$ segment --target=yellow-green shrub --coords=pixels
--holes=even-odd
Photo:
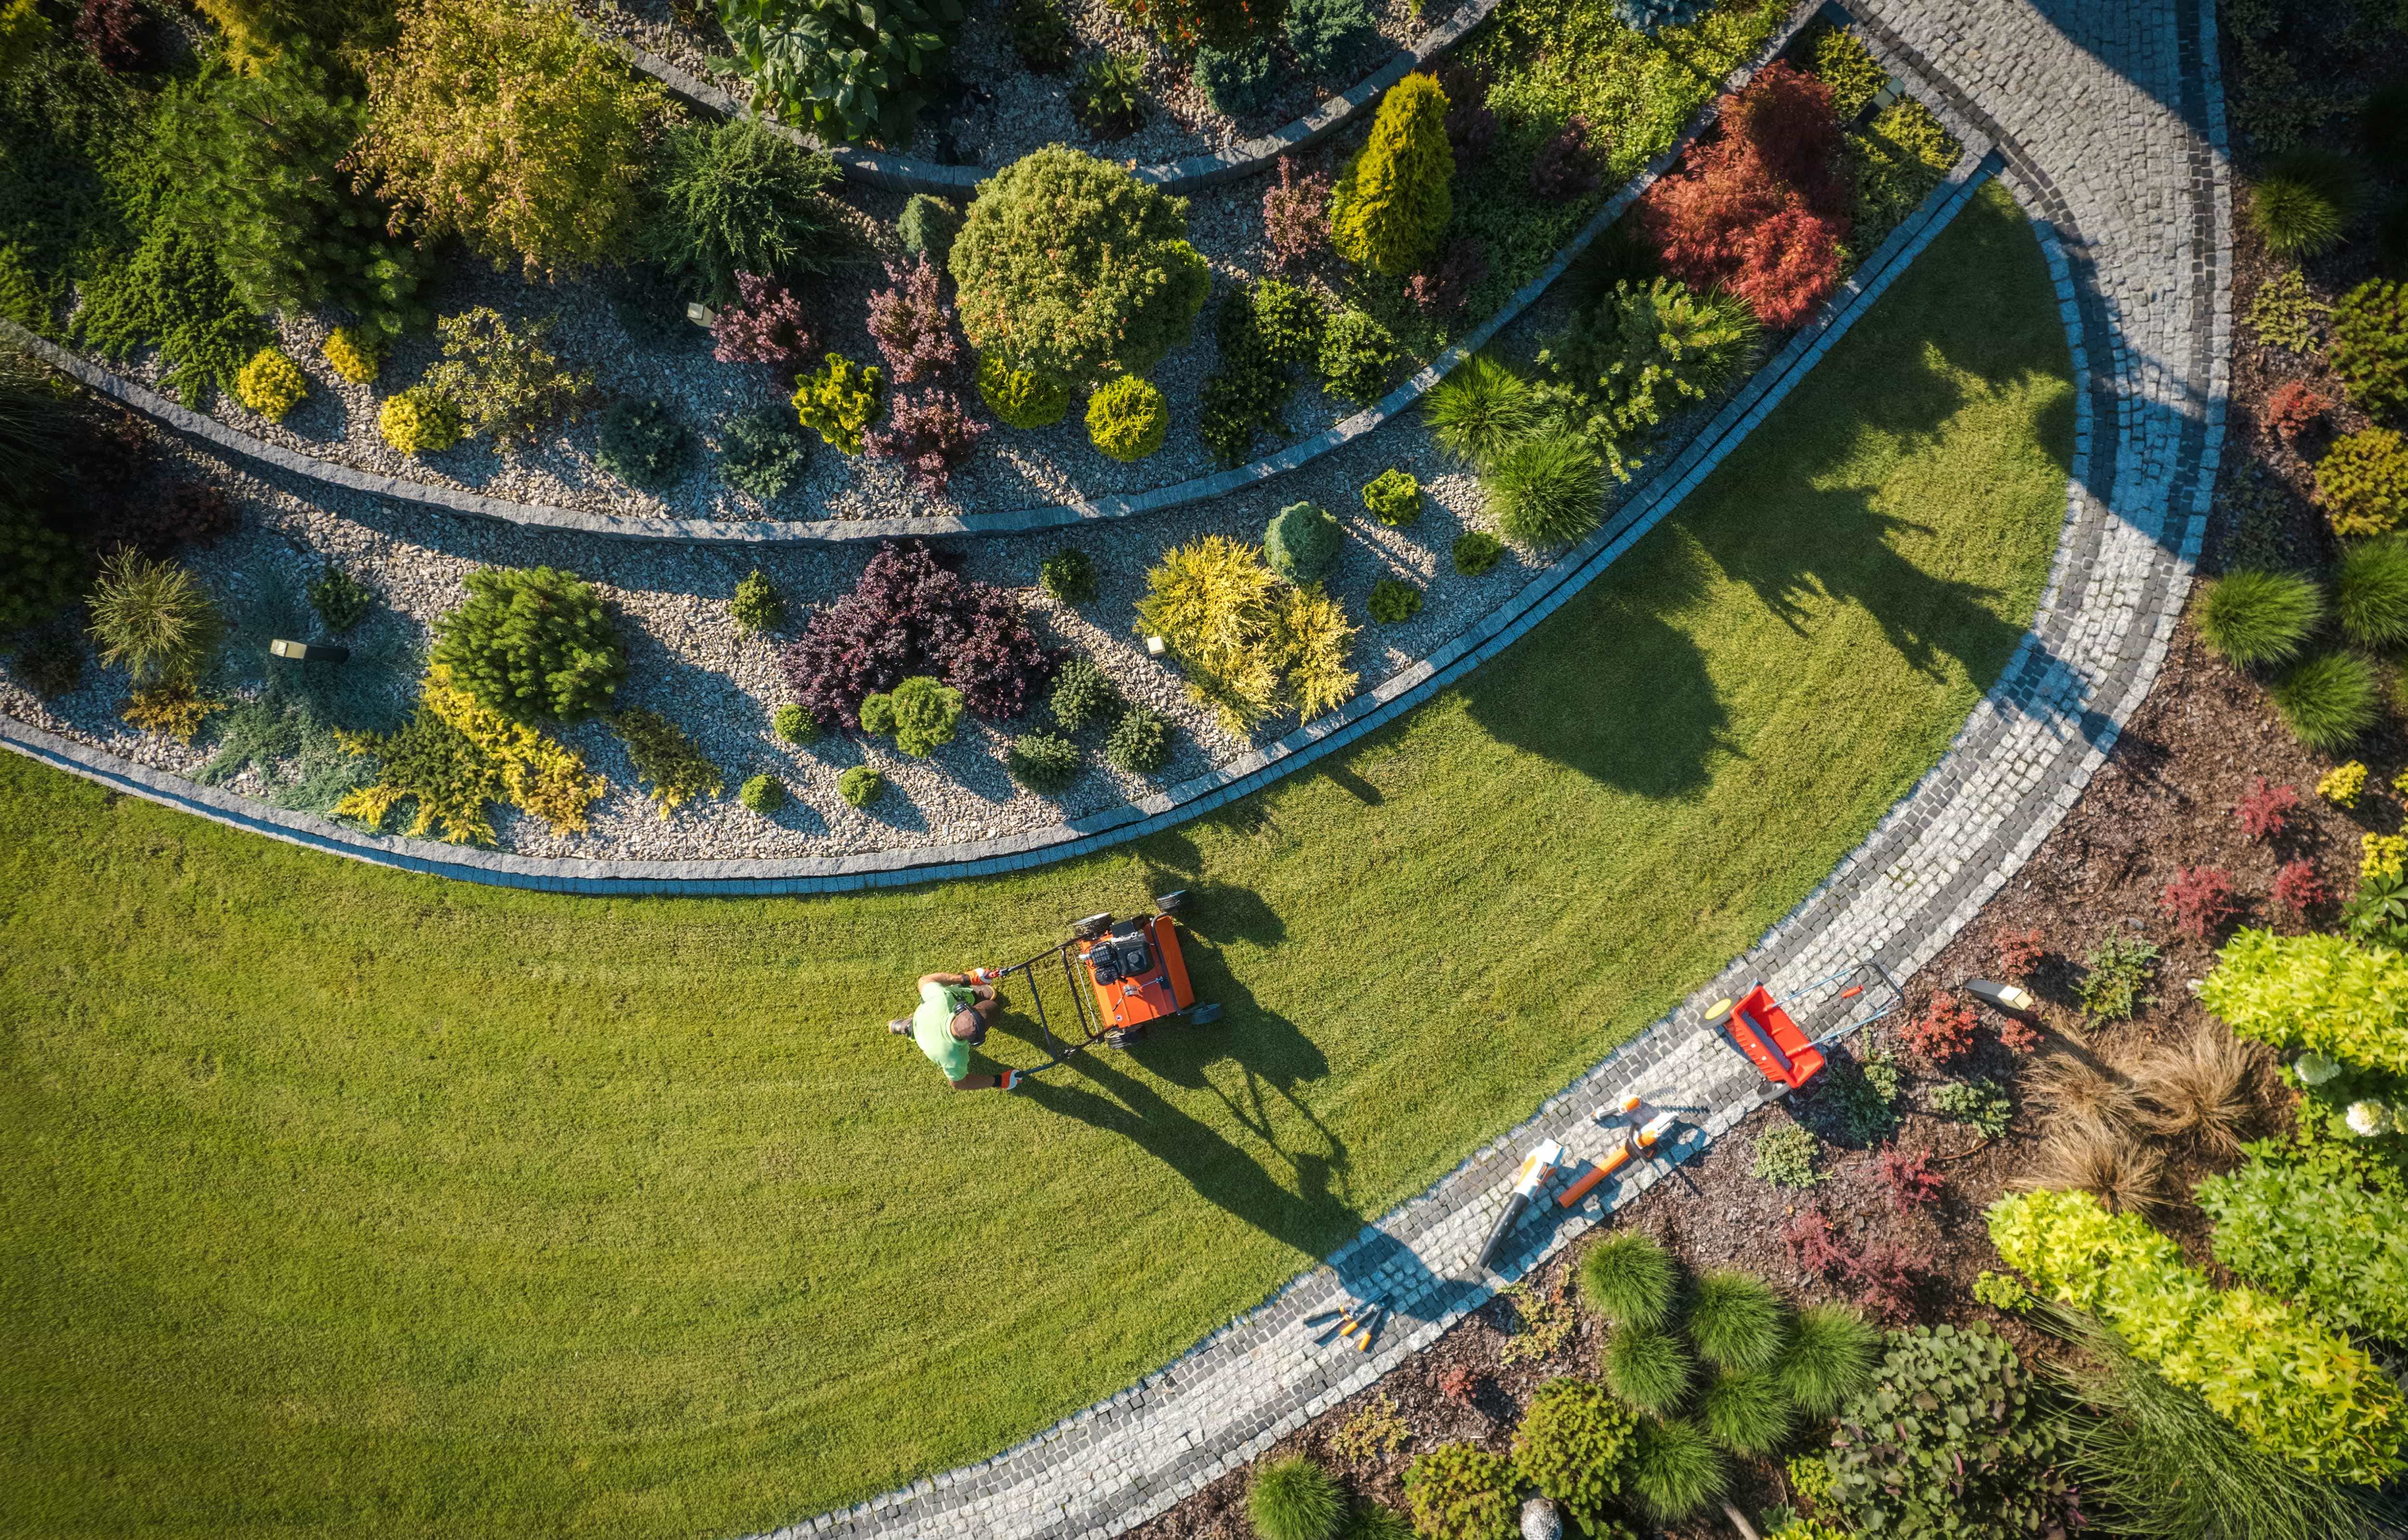
[[[1098,451],[1118,461],[1132,462],[1160,450],[1167,435],[1168,410],[1161,391],[1146,380],[1134,375],[1118,377],[1093,393],[1085,416],[1092,442]]]
[[[273,422],[279,422],[308,395],[308,379],[296,363],[275,347],[263,348],[236,373],[235,394],[239,403]]]
[[[609,714],[606,719],[624,743],[638,775],[650,784],[649,796],[661,806],[660,816],[665,822],[673,811],[691,798],[718,796],[724,788],[723,773],[677,725],[656,712],[637,708]]]
[[[2315,494],[2336,535],[2345,538],[2375,537],[2398,530],[2408,521],[2408,440],[2392,429],[2374,427],[2345,436],[2335,441],[2315,468]]]
[[[1352,696],[1359,677],[1345,666],[1354,629],[1339,603],[1315,583],[1298,587],[1284,583],[1265,565],[1258,549],[1221,536],[1211,536],[1168,551],[1148,575],[1148,592],[1136,606],[1144,628],[1161,636],[1187,673],[1190,698],[1213,708],[1228,730],[1241,734],[1277,712],[1293,709],[1308,720]]]
[[[414,719],[394,734],[337,734],[347,750],[376,756],[380,763],[378,780],[337,801],[334,812],[380,830],[394,807],[405,800],[416,802],[415,817],[405,832],[421,838],[437,824],[449,843],[490,842],[494,836],[483,804],[499,799],[544,820],[556,833],[584,833],[590,807],[608,788],[602,777],[587,774],[581,756],[534,727],[518,724],[483,706],[453,683],[449,668],[438,664],[428,669]]]
[[[976,385],[983,404],[1007,426],[1023,429],[1039,428],[1059,421],[1067,412],[1070,396],[1069,386],[1061,380],[1009,367],[997,358],[988,357],[981,359]]]
[[[2298,1307],[2244,1288],[2220,1291],[2183,1261],[2177,1245],[2133,1215],[2110,1216],[2087,1192],[2044,1191],[2003,1197],[1987,1210],[1989,1232],[2002,1258],[2054,1301],[2099,1317],[2171,1382],[2189,1388],[2253,1443],[2320,1476],[2377,1486],[2402,1469],[2398,1449],[2408,1430],[2408,1403],[2376,1364]]]
[[[859,454],[863,448],[863,436],[876,415],[882,393],[883,374],[878,367],[854,365],[838,353],[829,353],[820,369],[802,376],[791,399],[801,425],[817,432],[824,440],[847,454]]]
[[[2330,934],[2277,935],[2264,929],[2243,928],[2220,950],[2217,964],[2200,983],[2198,995],[2201,1006],[2225,1021],[2236,1033],[2286,1051],[2305,1049],[2354,1065],[2396,1075],[2408,1074],[2408,958],[2390,951],[2363,947],[2344,937]]]
[[[1345,172],[1334,193],[1330,212],[1333,244],[1340,256],[1391,277],[1415,270],[1433,251],[1452,218],[1451,186],[1455,158],[1444,128],[1449,101],[1433,76],[1418,72],[1408,75],[1383,95],[1366,146]]]
[[[367,384],[374,381],[380,370],[385,339],[380,332],[344,325],[332,331],[322,345],[322,353],[339,377],[354,384]]]
[[[379,432],[386,443],[399,453],[413,455],[441,452],[457,444],[464,435],[459,414],[447,396],[426,385],[416,385],[387,398],[379,409]]]

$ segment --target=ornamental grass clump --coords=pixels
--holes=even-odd
[[[1529,382],[1504,364],[1484,353],[1468,357],[1423,397],[1424,419],[1438,445],[1458,459],[1476,467],[1483,466],[1531,430],[1537,420],[1537,404]]]
[[[1593,532],[1602,518],[1609,480],[1607,468],[1588,443],[1575,434],[1559,430],[1544,430],[1510,441],[1481,467],[1480,482],[1490,511],[1505,537],[1518,544],[1542,548],[1567,545]]]
[[[2270,251],[2284,256],[2316,256],[2339,244],[2362,198],[2362,181],[2347,155],[2323,148],[2307,148],[2275,158],[2252,190],[2249,210],[2250,222]]]
[[[468,574],[469,599],[437,621],[431,661],[448,669],[458,688],[504,718],[520,724],[577,721],[608,708],[628,671],[624,645],[598,593],[576,575],[548,567],[526,569],[483,569]]]
[[[1760,1456],[1771,1453],[1786,1441],[1797,1422],[1798,1411],[1771,1372],[1724,1370],[1707,1384],[1698,1407],[1699,1419],[1708,1434],[1724,1447],[1743,1455]]]
[[[2244,569],[2229,572],[2211,584],[2201,600],[2197,617],[2201,637],[2213,650],[2239,667],[2285,663],[2297,656],[2306,640],[2325,617],[2323,595],[2313,582],[2296,573]]]
[[[2379,712],[2379,684],[2372,665],[2355,654],[2336,652],[2313,658],[2294,669],[2269,690],[2270,697],[2288,727],[2303,745],[2322,753],[2333,753],[2352,743],[2372,727]]]
[[[1860,1390],[1870,1375],[1881,1353],[1881,1332],[1846,1305],[1825,1303],[1801,1308],[1792,1323],[1790,1343],[1773,1370],[1783,1393],[1805,1414],[1818,1418],[1831,1415],[1849,1397]]]
[[[179,681],[190,683],[207,669],[226,632],[222,615],[191,570],[174,562],[150,559],[122,547],[106,558],[89,600],[90,631],[104,667],[125,669],[136,688]]]
[[[1725,1457],[1705,1433],[1688,1421],[1650,1417],[1639,1421],[1625,1477],[1629,1491],[1648,1516],[1660,1524],[1671,1525],[1694,1515],[1724,1495],[1730,1476]]]
[[[1580,1290],[1588,1303],[1616,1326],[1651,1330],[1662,1325],[1670,1312],[1677,1281],[1674,1261],[1653,1236],[1639,1231],[1618,1231],[1591,1245],[1582,1259],[1579,1271]]]
[[[1444,129],[1448,100],[1433,76],[1417,72],[1406,76],[1383,94],[1367,143],[1340,180],[1329,206],[1332,241],[1341,258],[1398,279],[1416,269],[1432,253],[1453,216],[1450,182],[1454,173],[1454,155]]]
[[[1691,1339],[1707,1360],[1727,1369],[1755,1371],[1766,1368],[1779,1356],[1787,1336],[1786,1312],[1777,1294],[1760,1279],[1732,1270],[1710,1270],[1698,1275],[1688,1309],[1687,1327]]]
[[[1560,1377],[1542,1383],[1531,1395],[1513,1438],[1513,1463],[1520,1476],[1584,1521],[1600,1516],[1620,1490],[1620,1472],[1637,1419],[1598,1384]]]
[[[1346,1511],[1346,1496],[1335,1479],[1312,1461],[1299,1455],[1266,1461],[1255,1470],[1247,1495],[1248,1517],[1260,1540],[1332,1540]]]
[[[2354,644],[2370,648],[2386,648],[2408,639],[2408,540],[2395,536],[2367,540],[2344,550],[2335,580],[2335,610],[2344,634]]]
[[[1604,1346],[1601,1361],[1606,1383],[1617,1396],[1641,1410],[1664,1416],[1677,1410],[1686,1397],[1694,1366],[1689,1352],[1678,1338],[1661,1330],[1627,1324],[1617,1326]]]

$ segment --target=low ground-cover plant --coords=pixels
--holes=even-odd
[[[2408,282],[2372,280],[2350,292],[2333,310],[2331,340],[2327,359],[2353,404],[2372,416],[2394,418],[2408,410]]]
[[[440,320],[437,325],[445,358],[428,371],[423,383],[452,410],[469,437],[494,437],[507,442],[531,440],[560,419],[574,417],[591,390],[591,377],[568,369],[546,343],[556,323],[552,317],[516,326],[491,307],[479,307]]]
[[[724,774],[674,722],[657,712],[638,708],[610,713],[606,720],[625,747],[638,776],[648,784],[648,796],[660,806],[663,821],[685,802],[698,797],[715,797],[724,789]]]
[[[339,734],[345,747],[376,762],[374,780],[338,801],[334,812],[378,830],[404,801],[415,805],[408,834],[418,838],[437,829],[449,843],[492,842],[494,835],[484,806],[501,800],[544,821],[557,833],[582,832],[587,827],[587,809],[608,790],[603,778],[588,773],[580,755],[533,727],[499,713],[455,683],[447,665],[438,660],[428,669],[415,714],[394,734]]]
[[[1791,1189],[1805,1189],[1828,1180],[1829,1174],[1819,1168],[1820,1144],[1810,1131],[1794,1124],[1785,1124],[1757,1136],[1753,1172],[1756,1178],[1773,1187]]]
[[[2086,1018],[2096,1020],[2128,1020],[2140,1007],[2154,1000],[2146,991],[2154,974],[2158,949],[2152,943],[2117,934],[2110,936],[2084,958],[2084,977],[2076,984],[2076,993]]]
[[[1943,1082],[1932,1087],[1929,1105],[1937,1115],[1968,1123],[1988,1139],[2002,1138],[2011,1124],[2014,1111],[2012,1097],[2005,1087],[1988,1078],[1979,1077],[1971,1080]]]

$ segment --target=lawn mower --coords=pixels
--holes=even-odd
[[[1778,999],[1759,981],[1741,1000],[1718,1001],[1705,1015],[1711,1029],[1727,1029],[1734,1043],[1767,1078],[1790,1089],[1803,1088],[1826,1066],[1822,1048],[1894,1012],[1902,1001],[1902,990],[1878,962],[1870,960],[1841,970]],[[1813,1018],[1820,1015],[1836,1020],[1812,1039],[1799,1024],[1799,1016]]]
[[[1117,920],[1110,914],[1092,914],[1074,923],[1069,939],[1019,964],[1001,970],[997,982],[1018,973],[1027,976],[1029,1009],[1038,1023],[1050,1059],[1029,1074],[1050,1068],[1098,1043],[1110,1048],[1125,1049],[1142,1038],[1156,1023],[1182,1019],[1192,1024],[1209,1023],[1221,1015],[1220,1004],[1197,1000],[1172,915],[1182,907],[1186,895],[1182,889],[1154,899],[1154,914]],[[1050,971],[1057,959],[1070,995],[1071,1010],[1058,1034],[1045,1000],[1039,970]]]

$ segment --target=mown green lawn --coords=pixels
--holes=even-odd
[[[1128,851],[999,882],[808,901],[572,900],[398,875],[240,835],[0,756],[0,1533],[32,1535],[727,1535],[761,1530],[992,1451],[1157,1366],[1454,1164],[1708,976],[1805,894],[1935,759],[2011,654],[2045,579],[2072,439],[2068,359],[2038,248],[2010,202],[1993,189],[1682,512],[1517,650],[1329,767]],[[1033,953],[1072,917],[1177,884],[1197,890],[1196,971],[1225,1022],[1058,1072],[1031,1095],[956,1094],[883,1026],[919,971]]]

